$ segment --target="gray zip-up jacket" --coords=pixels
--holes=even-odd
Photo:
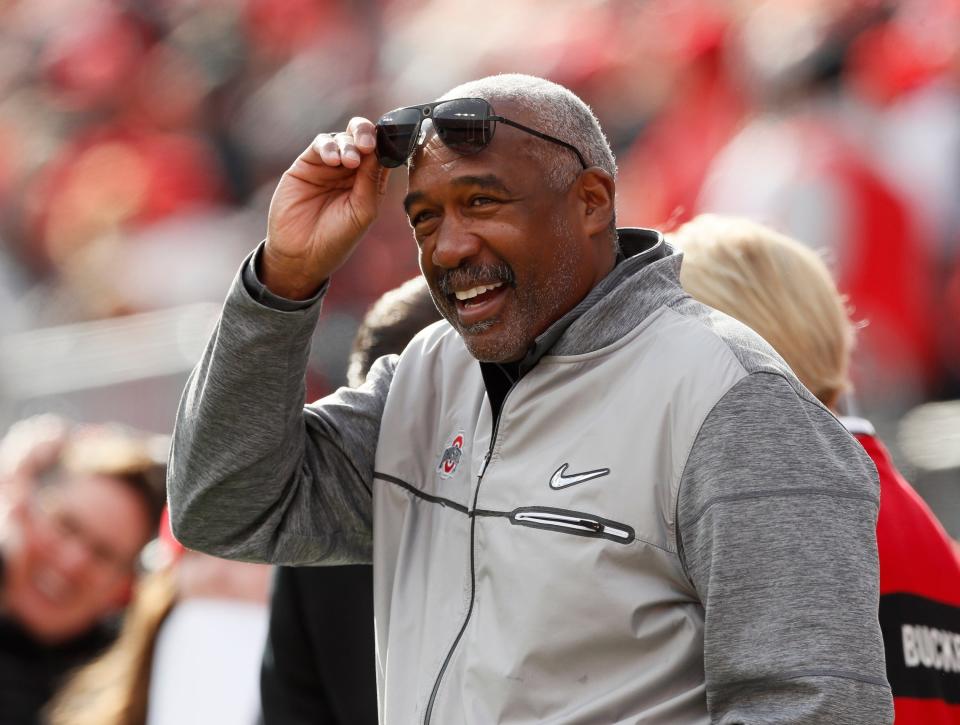
[[[226,557],[287,563],[374,561],[378,674],[381,720],[390,725],[524,723],[786,723],[879,725],[893,721],[878,621],[878,572],[875,533],[879,491],[872,463],[838,421],[800,384],[773,350],[745,326],[692,300],[678,285],[680,260],[655,232],[621,231],[621,245],[630,255],[574,309],[537,339],[495,417],[483,375],[497,375],[495,367],[478,365],[449,325],[440,322],[421,333],[401,356],[378,360],[365,384],[303,407],[305,364],[320,302],[285,311],[261,302],[251,260],[229,294],[219,325],[182,398],[170,463],[170,500],[175,533],[186,545]]]

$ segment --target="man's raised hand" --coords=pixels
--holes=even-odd
[[[272,293],[291,299],[305,299],[313,295],[321,285],[349,256],[366,230],[376,217],[385,188],[388,171],[379,164],[375,154],[375,126],[366,118],[354,117],[345,131],[334,134],[320,134],[283,175],[272,198],[269,212],[267,237],[260,273],[263,282]]]

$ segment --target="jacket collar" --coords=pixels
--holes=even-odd
[[[480,363],[486,380],[504,375],[511,380],[515,380],[527,373],[549,351],[554,351],[569,330],[585,326],[574,323],[590,318],[596,318],[601,310],[610,307],[605,300],[615,290],[649,266],[680,256],[666,243],[662,233],[654,229],[638,228],[622,228],[617,230],[620,254],[612,271],[602,280],[572,309],[553,323],[533,341],[524,358],[518,363],[508,364]],[[573,345],[563,344],[563,354],[575,354],[588,351],[579,342]],[[588,347],[596,349],[606,344],[592,345],[587,343]],[[493,376],[490,368],[497,368],[497,373]],[[581,335],[575,335],[578,341]]]
[[[524,374],[536,364],[542,356],[554,346],[572,324],[582,317],[609,293],[626,279],[655,260],[663,259],[671,250],[658,230],[639,228],[625,228],[617,230],[620,253],[618,262],[607,276],[602,280],[571,310],[551,325],[534,340],[520,365],[520,375]]]

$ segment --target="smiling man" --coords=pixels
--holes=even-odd
[[[227,299],[219,325],[183,396],[170,462],[169,486],[175,532],[187,545],[224,556],[289,563],[374,562],[379,708],[384,723],[886,723],[892,716],[877,618],[876,475],[861,449],[760,338],[736,322],[690,299],[677,283],[681,260],[654,230],[614,229],[615,161],[592,111],[568,90],[541,79],[509,74],[467,83],[430,104],[396,109],[374,123],[355,117],[344,132],[319,136],[283,176],[272,201],[266,242],[245,263]],[[444,320],[420,333],[401,355],[379,359],[364,385],[303,406],[308,345],[328,282],[375,218],[389,167],[410,168],[405,207],[418,244],[421,269]]]

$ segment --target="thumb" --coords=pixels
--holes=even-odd
[[[374,152],[363,156],[360,166],[357,168],[353,191],[354,203],[372,216],[375,215],[386,189],[386,182],[389,170],[381,166]]]

